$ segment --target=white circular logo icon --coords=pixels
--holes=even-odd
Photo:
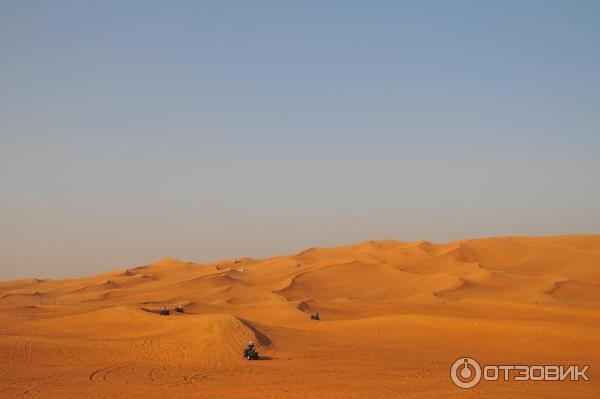
[[[454,384],[459,387],[465,389],[471,388],[478,384],[482,375],[481,368],[478,362],[474,359],[466,357],[458,359],[453,363],[450,374],[451,374],[451,378]]]

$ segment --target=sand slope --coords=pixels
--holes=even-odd
[[[90,397],[230,397],[234,398],[377,397],[600,397],[600,236],[566,236],[562,237],[501,237],[436,244],[425,242],[370,241],[340,248],[312,248],[295,255],[256,260],[243,257],[238,264],[231,259],[205,265],[171,259],[91,277],[58,281],[27,279],[0,283],[0,397]],[[448,376],[452,362],[460,356],[473,356],[483,363],[528,364],[590,364],[590,382],[516,383],[486,383],[466,392],[455,387]],[[250,339],[256,343],[263,360],[251,363],[241,358],[240,350]],[[162,317],[157,314],[161,306],[184,304],[187,313]],[[309,314],[319,311],[322,321],[310,321]]]

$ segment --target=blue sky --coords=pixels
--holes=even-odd
[[[248,1],[141,2],[20,1],[0,3],[0,278],[74,276],[145,263],[167,256],[204,261],[233,256],[269,256],[321,245],[336,245],[378,238],[442,241],[492,235],[600,233],[600,3],[593,1],[456,2]]]

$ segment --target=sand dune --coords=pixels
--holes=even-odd
[[[466,240],[443,244],[425,242],[370,241],[340,248],[311,248],[294,255],[260,259],[240,258],[239,264],[228,259],[204,265],[167,258],[152,264],[113,271],[98,276],[66,280],[25,279],[0,283],[0,362],[0,397],[64,398],[69,397],[229,397],[233,398],[332,397],[348,398],[389,397],[600,397],[600,236],[564,236],[560,237],[509,237]],[[454,386],[449,377],[450,365],[460,356],[471,356],[488,364],[590,364],[590,382],[490,383],[467,392]],[[263,360],[252,362],[242,359],[240,351],[250,339],[256,343]],[[164,317],[157,315],[161,307],[184,304],[186,312]],[[309,315],[318,312],[322,320],[311,321]]]

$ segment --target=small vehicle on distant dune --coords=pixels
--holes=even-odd
[[[319,316],[318,312],[314,314],[310,314],[312,315],[310,316],[311,320],[320,320],[320,316]]]
[[[175,309],[176,312],[180,313],[184,313],[184,309],[182,305],[178,305]]]
[[[170,315],[170,311],[168,310],[166,306],[163,306],[163,307],[160,312],[161,317],[162,316],[166,316]]]

